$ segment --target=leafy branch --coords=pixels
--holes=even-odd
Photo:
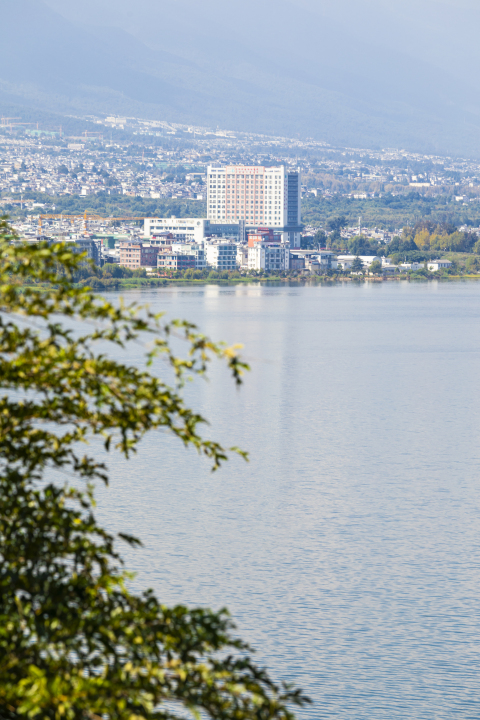
[[[292,708],[309,702],[298,689],[274,683],[266,671],[252,663],[249,647],[233,635],[234,626],[227,612],[162,606],[151,590],[137,596],[128,591],[126,574],[113,536],[95,522],[94,481],[109,482],[106,467],[91,455],[79,453],[79,444],[100,436],[107,451],[121,452],[127,460],[147,431],[164,429],[211,460],[215,470],[228,458],[229,452],[245,453],[204,438],[199,430],[207,420],[186,405],[180,392],[186,379],[205,375],[213,358],[226,362],[237,385],[248,368],[237,353],[239,349],[214,342],[185,321],[166,322],[147,307],[121,304],[117,307],[74,283],[74,275],[85,259],[67,244],[21,244],[4,219],[0,221],[0,415],[0,716],[6,720],[86,720],[107,716],[113,720],[172,720],[189,714],[227,720],[292,720]],[[120,362],[94,348],[100,341],[122,349],[146,337],[150,340],[143,369]],[[86,481],[85,491],[67,484],[60,486],[48,479],[52,468]],[[157,358],[164,359],[174,382],[170,385],[151,371]],[[176,356],[169,341],[180,336],[188,348],[184,359]],[[67,324],[73,319],[94,327],[88,334],[75,333]],[[121,533],[119,538],[133,546],[140,544],[135,538]]]

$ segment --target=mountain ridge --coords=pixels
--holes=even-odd
[[[260,41],[249,35],[239,14],[235,15],[236,23],[228,38],[221,30],[230,17],[226,9],[209,30],[192,45],[193,28],[201,29],[201,8],[196,7],[182,25],[180,20],[193,5],[187,0],[168,5],[156,48],[151,42],[157,28],[152,20],[152,33],[141,38],[118,26],[90,25],[88,16],[80,24],[65,17],[42,0],[0,0],[4,39],[0,47],[0,96],[57,112],[81,114],[120,114],[269,134],[310,137],[343,146],[395,146],[413,150],[451,154],[479,154],[478,139],[480,132],[480,92],[468,79],[458,80],[423,60],[412,59],[408,53],[390,53],[380,41],[375,50],[378,57],[339,22],[304,10],[305,27],[294,26],[293,5],[287,0],[278,0],[275,19],[269,23],[271,34]],[[258,7],[257,20],[260,27],[268,23],[268,3]],[[321,29],[321,49],[313,52],[318,36]],[[287,24],[291,24],[290,43],[285,42]],[[182,30],[172,39],[174,27]]]

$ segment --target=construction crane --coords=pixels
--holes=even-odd
[[[102,217],[101,219],[105,221],[133,221],[149,219],[152,216],[126,216],[124,217],[112,217],[104,218]],[[96,218],[100,218],[101,217],[99,216],[95,216]]]
[[[50,214],[43,214],[39,215],[38,226],[38,232],[40,236],[42,234],[43,224],[44,221],[53,219],[60,220],[70,220],[73,227],[75,221],[81,220],[84,224],[84,233],[87,234],[87,220],[100,219],[104,219],[100,216],[92,215],[88,216],[86,211],[83,215]]]
[[[94,214],[88,214],[86,210],[82,215],[50,214],[43,214],[39,215],[38,226],[38,234],[41,235],[44,221],[53,219],[60,220],[70,220],[73,227],[75,221],[83,221],[83,226],[84,234],[87,234],[88,224],[89,221],[97,221],[107,222],[122,221],[126,222],[131,221],[145,220],[148,216],[122,217],[105,217]]]
[[[98,136],[103,139],[103,133],[91,131],[84,131],[82,134],[87,140],[88,136]]]
[[[1,120],[1,125],[0,127],[9,128],[13,128],[14,126],[33,125],[36,123],[20,122],[11,122],[14,120],[19,120],[22,118],[12,118],[2,117]]]
[[[10,127],[10,128],[15,126],[34,125],[36,124],[34,123],[28,123],[23,122],[19,123],[8,123],[10,124],[3,126],[6,127]]]
[[[53,219],[72,220],[72,226],[74,221],[78,216],[74,216],[54,214],[40,214],[38,221],[38,234],[41,235],[43,228],[43,221]]]

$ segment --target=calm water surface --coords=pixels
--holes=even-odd
[[[137,570],[136,588],[153,587],[163,601],[230,608],[242,636],[256,646],[258,661],[267,664],[277,678],[296,681],[316,701],[300,717],[354,720],[478,718],[480,714],[480,409],[480,283],[425,284],[387,283],[328,287],[176,287],[128,294],[127,298],[149,302],[153,308],[193,321],[214,338],[243,343],[253,369],[239,392],[221,367],[216,368],[209,383],[201,381],[188,389],[188,398],[211,419],[211,436],[250,450],[251,463],[235,460],[213,476],[204,461],[165,435],[155,434],[144,441],[139,456],[130,462],[111,461],[111,488],[100,492],[98,514],[110,528],[136,533],[146,545],[142,550],[126,553],[128,568]],[[140,347],[133,348],[131,362],[140,362]]]

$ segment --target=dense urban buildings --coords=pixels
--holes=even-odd
[[[364,271],[369,271],[368,257],[375,257],[385,275],[424,269],[448,270],[448,260],[438,263],[446,249],[480,253],[480,209],[480,163],[470,160],[417,155],[403,150],[336,148],[314,141],[218,131],[111,116],[106,119],[89,118],[90,129],[66,136],[58,131],[11,124],[4,117],[0,126],[0,210],[9,215],[19,236],[33,242],[41,239],[70,241],[97,264],[119,264],[132,271],[164,274],[181,271],[217,271],[323,273],[351,267],[358,252]],[[423,217],[430,226],[417,228],[405,248],[399,236]],[[417,247],[423,257],[406,257],[404,251]],[[382,256],[396,254],[395,264]],[[476,267],[477,260],[471,257],[468,267]],[[443,221],[444,230],[433,227]]]

